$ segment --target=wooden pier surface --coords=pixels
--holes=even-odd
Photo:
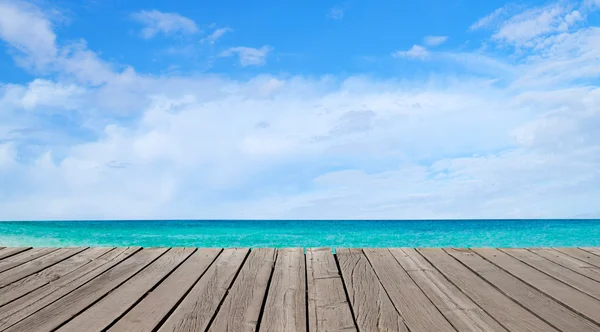
[[[407,248],[373,249],[337,249],[335,255],[328,249],[219,249],[130,247],[126,248],[0,248],[0,331],[250,331],[424,331],[600,331],[600,248],[461,249]]]

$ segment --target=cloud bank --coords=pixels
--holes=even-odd
[[[262,74],[243,79],[208,74],[183,76],[140,74],[130,66],[116,66],[83,43],[59,43],[51,16],[36,6],[5,0],[0,3],[0,37],[11,51],[17,64],[38,77],[25,84],[5,82],[0,85],[0,219],[157,218],[509,218],[599,216],[600,182],[600,97],[600,28],[583,23],[593,7],[584,3],[565,8],[562,3],[518,12],[507,9],[476,22],[471,29],[488,29],[488,52],[435,52],[414,47],[403,55],[441,61],[464,69],[460,72],[437,72],[422,79],[386,78],[365,75],[308,77],[299,75]],[[241,66],[261,66],[272,47],[233,47],[221,55],[238,57]],[[173,25],[150,20],[144,36],[196,31],[195,25],[180,22]],[[512,54],[501,53],[510,46]]]

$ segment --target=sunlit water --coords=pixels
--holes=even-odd
[[[168,246],[223,247],[411,247],[528,247],[551,246],[600,246],[600,220],[481,220],[357,221],[278,221],[274,220],[234,221],[227,220],[179,221],[153,221],[46,221],[0,222],[0,246],[142,246],[147,247]]]

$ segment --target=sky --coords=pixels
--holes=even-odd
[[[419,219],[492,218],[600,218],[600,0],[519,2],[459,0],[385,1],[289,1],[43,0],[0,0],[0,220],[91,219]]]

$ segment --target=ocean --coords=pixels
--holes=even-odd
[[[600,246],[600,220],[590,220],[302,220],[196,220],[96,221],[36,221],[0,222],[0,246],[22,246],[45,247],[70,246],[128,246],[161,247],[165,246],[192,247],[330,247],[334,248],[349,247],[545,247]]]

